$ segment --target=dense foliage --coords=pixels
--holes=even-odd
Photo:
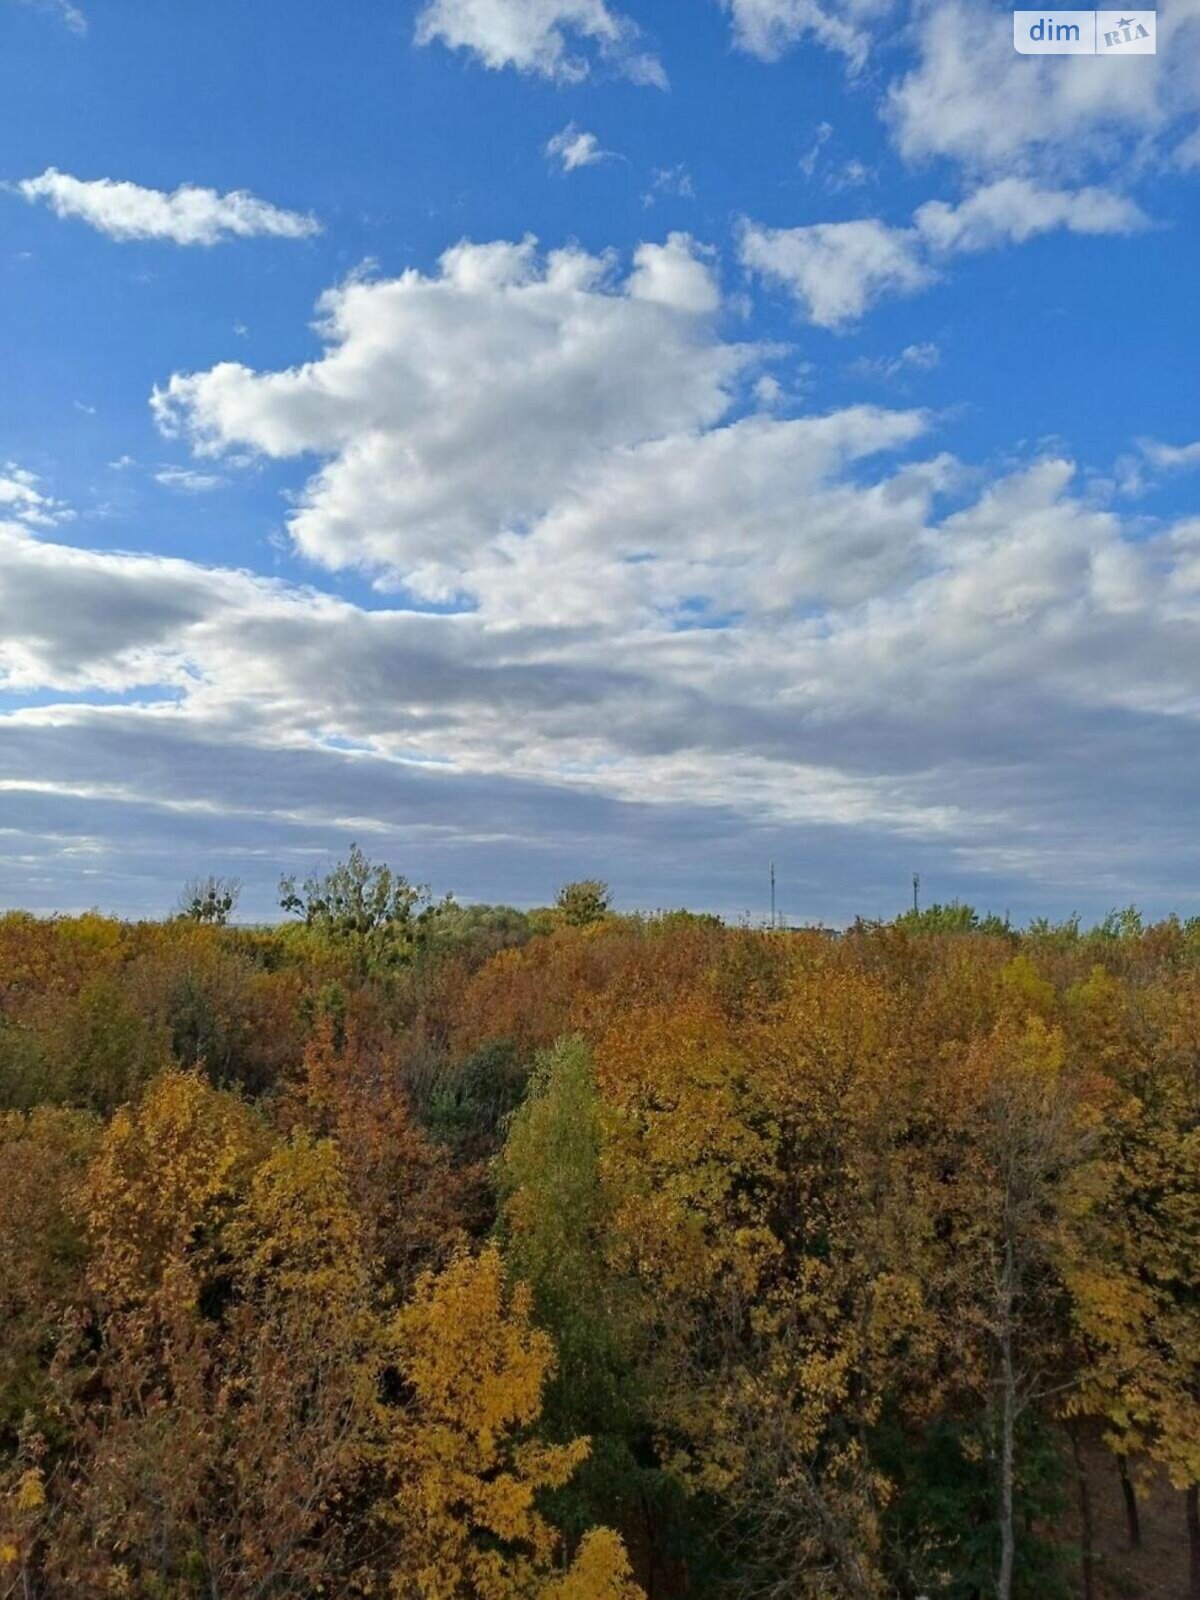
[[[1132,1517],[1151,1473],[1172,1485],[1200,1584],[1200,928],[1121,915],[1088,934],[1073,923],[1024,931],[952,906],[837,936],[727,929],[710,917],[618,918],[601,883],[572,885],[542,914],[440,903],[356,853],[331,875],[281,889],[297,921],[267,931],[226,926],[230,886],[200,879],[170,922],[0,917],[0,1596],[220,1597],[396,1594],[434,1600],[636,1600],[637,1596],[809,1597],[813,1600],[1096,1594],[1099,1577],[1082,1457],[1109,1451]]]

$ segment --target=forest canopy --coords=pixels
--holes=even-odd
[[[1009,923],[952,905],[848,930],[752,930],[685,913],[623,917],[598,879],[570,885],[540,913],[441,901],[357,852],[327,875],[280,886],[290,920],[270,929],[234,926],[235,882],[197,877],[163,923],[0,917],[0,1596],[221,1597],[393,1594],[423,1600],[718,1600],[1135,1594],[1097,1524],[1098,1484],[1119,1485],[1120,1545],[1138,1546],[1146,1504],[1164,1505],[1183,1552],[1176,1593],[1200,1590],[1200,924],[1116,914],[1099,927]]]

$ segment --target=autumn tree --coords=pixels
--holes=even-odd
[[[461,1255],[439,1276],[424,1275],[394,1322],[395,1357],[411,1398],[393,1426],[388,1459],[397,1484],[386,1515],[396,1530],[399,1552],[393,1592],[429,1600],[506,1600],[535,1595],[560,1600],[623,1600],[636,1595],[621,1542],[603,1529],[587,1536],[564,1574],[558,1564],[559,1536],[537,1507],[538,1493],[563,1486],[589,1453],[586,1438],[559,1444],[541,1443],[532,1432],[554,1364],[553,1342],[531,1322],[531,1293],[525,1285],[507,1286],[499,1251],[492,1246],[477,1257]]]
[[[995,1589],[1000,1600],[1014,1593],[1019,1534],[1016,1507],[1022,1472],[1019,1450],[1023,1421],[1035,1420],[1062,1385],[1067,1368],[1066,1225],[1072,1210],[1084,1203],[1099,1112],[1086,1083],[1067,1072],[1063,1031],[1037,1013],[1016,1008],[985,1037],[951,1059],[937,1086],[937,1101],[946,1131],[943,1178],[937,1193],[938,1225],[948,1245],[941,1257],[938,1291],[957,1327],[953,1347],[960,1389],[979,1396],[995,1475],[997,1549]]]
[[[394,1293],[405,1294],[420,1271],[441,1264],[466,1241],[465,1223],[473,1216],[474,1175],[454,1169],[446,1151],[427,1138],[412,1113],[402,1066],[384,1039],[371,1035],[352,1018],[338,1029],[332,1016],[321,1016],[304,1051],[301,1076],[280,1097],[275,1109],[276,1125],[285,1130],[297,1126],[335,1139],[347,1191],[361,1226],[363,1247]]]
[[[1070,994],[1082,1040],[1103,1061],[1122,1094],[1103,1129],[1104,1185],[1100,1203],[1082,1221],[1072,1281],[1075,1317],[1087,1353],[1081,1373],[1080,1408],[1103,1418],[1109,1443],[1121,1458],[1138,1452],[1160,1464],[1184,1498],[1190,1565],[1190,1595],[1200,1600],[1200,1141],[1200,1087],[1195,1054],[1200,1018],[1200,989],[1194,979],[1156,987],[1141,1006],[1111,974],[1098,968]]]
[[[907,1317],[904,1280],[875,1283],[860,1254],[852,1130],[837,1111],[862,1071],[883,1080],[886,1028],[869,986],[838,991],[811,980],[796,1000],[795,1028],[772,1039],[758,1017],[738,1029],[700,995],[683,1006],[629,1013],[598,1046],[599,1083],[612,1120],[603,1166],[615,1195],[615,1256],[642,1284],[647,1343],[660,1355],[652,1384],[664,1460],[691,1490],[727,1508],[723,1541],[736,1552],[737,1580],[747,1593],[870,1596],[881,1592],[876,1485],[861,1439],[878,1399],[864,1389],[868,1341],[897,1338],[889,1319]],[[816,1012],[824,988],[832,1004]]]
[[[48,1367],[63,1320],[78,1296],[85,1255],[83,1234],[73,1202],[76,1190],[101,1134],[94,1118],[77,1111],[42,1105],[27,1113],[0,1113],[0,1162],[5,1176],[0,1188],[0,1321],[5,1333],[0,1345],[0,1444],[13,1442],[27,1413],[40,1411],[44,1399]]]

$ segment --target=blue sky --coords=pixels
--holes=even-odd
[[[543,902],[565,878],[599,871],[626,907],[682,904],[759,915],[773,858],[789,916],[836,921],[895,911],[918,869],[929,894],[1027,914],[1200,908],[1200,856],[1193,838],[1200,700],[1200,327],[1200,0],[1159,11],[1157,56],[1117,59],[1017,57],[1009,12],[960,0],[467,0],[97,5],[0,0],[0,904],[160,914],[194,870],[240,875],[246,915],[270,915],[277,876],[360,843],[416,878],[472,898]]]

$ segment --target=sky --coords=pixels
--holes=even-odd
[[[1018,56],[1010,12],[977,0],[206,0],[0,0],[0,906],[162,916],[194,872],[241,878],[243,918],[275,916],[279,874],[322,869],[355,842],[413,879],[467,900],[544,904],[566,879],[603,876],[623,909],[681,906],[761,918],[773,860],[785,918],[838,924],[903,910],[918,872],[926,901],[959,898],[1015,917],[1200,912],[1200,292],[1200,0],[1159,10],[1156,56]]]

